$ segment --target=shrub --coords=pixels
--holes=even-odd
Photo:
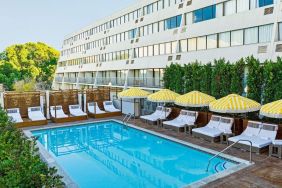
[[[57,170],[54,168],[49,168],[45,163],[41,161],[35,139],[31,139],[26,138],[21,130],[17,129],[14,125],[9,119],[5,112],[0,108],[0,187],[54,187],[63,187],[64,185],[61,180],[61,176],[57,175]]]

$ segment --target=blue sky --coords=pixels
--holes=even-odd
[[[35,42],[39,41],[44,42],[58,49],[60,49],[65,35],[69,34],[95,21],[105,17],[132,4],[138,0],[0,0],[0,51],[2,51],[8,46],[13,44],[29,42],[30,41]]]

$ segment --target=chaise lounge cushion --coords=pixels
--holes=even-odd
[[[197,128],[192,130],[192,132],[193,132],[205,135],[211,137],[217,137],[219,136],[224,132],[220,130],[215,128],[211,128],[206,126],[205,127]]]

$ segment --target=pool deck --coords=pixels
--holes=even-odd
[[[267,152],[259,155],[257,154],[253,154],[253,160],[255,164],[248,167],[225,177],[214,181],[203,187],[211,188],[214,187],[237,187],[244,188],[257,187],[259,188],[282,187],[282,160],[274,157],[269,157]],[[227,145],[222,144],[218,143],[212,143],[201,139],[195,138],[184,133],[178,133],[172,130],[161,128],[155,125],[149,125],[138,120],[135,120],[130,122],[130,123],[142,128],[169,136],[197,145],[217,151],[223,150]],[[225,153],[242,159],[249,160],[249,152],[243,151],[235,148],[231,148],[231,149],[225,152]],[[46,126],[42,126],[39,128],[43,128],[52,127],[58,125],[62,126],[64,124],[53,124],[51,123]],[[97,119],[91,119],[78,123],[98,121]],[[108,118],[111,119],[122,120],[122,117],[116,117],[114,118]],[[32,129],[40,127],[33,127]]]

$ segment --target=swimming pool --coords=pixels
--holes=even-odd
[[[183,187],[216,174],[236,168],[240,162],[219,157],[212,160],[208,173],[206,170],[207,162],[213,155],[198,149],[164,138],[159,135],[152,134],[136,128],[126,126],[116,121],[104,121],[99,122],[69,126],[37,130],[32,130],[31,134],[37,137],[42,146],[52,155],[56,162],[77,185],[82,188],[93,187],[101,188],[116,187],[128,188],[167,187]]]

